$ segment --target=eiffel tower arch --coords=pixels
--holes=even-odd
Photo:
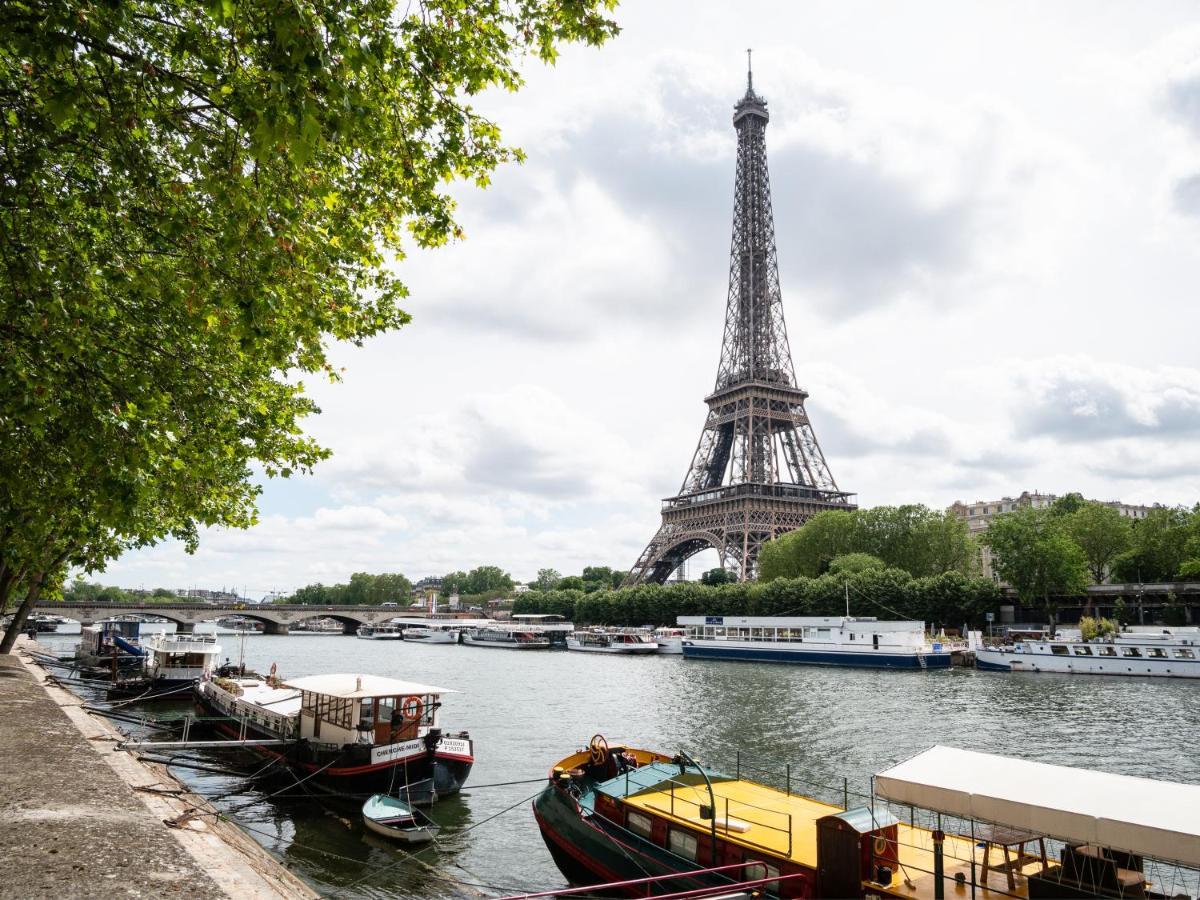
[[[733,121],[737,134],[737,163],[728,295],[720,364],[714,389],[705,399],[709,411],[691,463],[678,494],[662,501],[662,524],[629,573],[624,584],[663,582],[689,557],[707,548],[716,548],[722,563],[743,581],[756,576],[759,550],[764,542],[803,525],[812,515],[827,509],[855,509],[854,496],[837,488],[804,407],[809,394],[797,386],[785,322],[779,281],[765,137],[768,115],[766,101],[753,90],[752,74],[749,70],[747,92],[735,106]]]

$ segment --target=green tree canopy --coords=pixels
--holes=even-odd
[[[927,577],[950,571],[969,573],[974,567],[976,549],[967,531],[966,523],[949,512],[936,512],[920,504],[849,511],[832,510],[819,513],[800,528],[765,544],[760,553],[760,579],[767,581],[781,577],[815,577],[827,571],[835,557],[855,553],[865,553],[877,557],[887,566],[902,569],[915,577]]]
[[[470,571],[462,587],[463,593],[472,595],[481,594],[491,591],[505,591],[510,589],[515,585],[510,575],[496,566],[480,566]]]
[[[737,576],[732,572],[722,567],[718,567],[707,571],[703,573],[700,580],[703,585],[717,585],[737,582]]]
[[[558,571],[552,568],[543,568],[538,571],[537,579],[530,585],[534,589],[542,591],[551,591],[557,586],[562,576]]]
[[[1102,585],[1110,567],[1116,558],[1130,548],[1132,543],[1132,528],[1128,519],[1122,516],[1118,510],[1100,503],[1090,502],[1079,506],[1075,511],[1065,515],[1067,532],[1079,546],[1086,558],[1093,583]]]
[[[858,552],[846,554],[836,557],[830,563],[828,572],[832,575],[843,575],[861,572],[872,569],[883,569],[888,568],[883,560],[870,554]]]
[[[1037,509],[1027,506],[996,517],[982,537],[993,553],[993,568],[998,575],[1015,589],[1023,602],[1041,600],[1051,620],[1055,622],[1055,595],[1080,593],[1088,584],[1087,561],[1083,552],[1066,531],[1064,516],[1056,516],[1048,509]]]
[[[1197,514],[1182,507],[1153,507],[1132,526],[1132,548],[1113,562],[1113,576],[1126,583],[1167,581],[1176,577],[1183,562],[1188,556],[1189,542],[1193,537]]]
[[[45,583],[56,583],[69,563],[93,570],[124,550],[176,534],[193,548],[201,525],[247,526],[255,521],[254,463],[271,476],[306,470],[327,454],[300,431],[303,416],[315,411],[300,376],[338,377],[325,354],[330,340],[360,341],[409,320],[396,304],[406,293],[391,262],[404,256],[404,240],[431,247],[459,234],[446,184],[454,178],[485,185],[497,164],[520,157],[465,101],[490,87],[519,88],[518,61],[529,54],[551,62],[561,41],[603,42],[617,30],[604,14],[616,0],[534,0],[478,5],[432,0],[408,8],[388,2],[246,0],[198,3],[165,0],[87,5],[48,0],[7,6],[0,36],[0,103],[5,135],[0,144],[0,261],[5,287],[0,304],[0,609],[15,590],[24,592],[23,617]],[[15,627],[0,648],[11,648]]]

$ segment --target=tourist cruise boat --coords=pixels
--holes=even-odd
[[[392,623],[374,625],[366,624],[359,626],[356,632],[356,637],[360,639],[377,640],[401,640],[403,636],[400,628]]]
[[[789,766],[779,773],[779,784],[768,784],[696,763],[686,752],[671,756],[628,746],[611,746],[598,734],[586,747],[556,763],[534,805],[535,819],[552,858],[572,886],[594,886],[600,896],[710,896],[723,888],[727,896],[767,896],[779,898],[908,898],[914,900],[979,897],[1165,897],[1200,877],[1200,787],[1026,761],[948,747],[933,747],[874,776],[870,794],[857,794],[840,785],[820,797],[821,785],[806,785]],[[846,808],[851,797],[861,797],[861,805]]]
[[[682,645],[684,658],[736,660],[861,667],[932,669],[950,668],[951,651],[940,643],[927,641],[923,623],[914,621],[882,621],[868,617],[770,617],[682,616],[676,621],[688,630]]]
[[[686,628],[671,626],[662,626],[654,630],[653,638],[657,646],[657,652],[661,654],[678,655],[683,653],[683,640],[687,634]]]
[[[403,619],[397,621],[403,632],[404,641],[432,644],[436,643],[449,644],[455,644],[459,642],[462,623],[452,620]]]
[[[199,682],[194,689],[196,704],[205,716],[221,717],[214,725],[225,738],[263,742],[247,745],[258,754],[284,761],[296,774],[325,789],[344,794],[403,793],[413,803],[426,804],[459,791],[474,765],[473,745],[468,732],[446,734],[440,726],[441,696],[454,690],[367,674],[326,674],[291,679],[213,678]]]
[[[466,645],[506,649],[527,650],[548,649],[551,644],[549,635],[526,626],[492,624],[462,631],[462,643]]]
[[[521,613],[510,616],[511,623],[545,635],[550,639],[551,649],[565,649],[567,645],[567,638],[576,630],[574,624],[561,615],[555,614],[528,614]]]
[[[575,631],[567,639],[567,650],[635,655],[652,655],[658,652],[658,644],[645,633],[635,631],[606,628],[594,628],[589,630]]]
[[[973,637],[976,667],[981,670],[1183,678],[1200,678],[1200,628],[1162,628],[1156,632],[1124,632],[1112,637],[1092,640],[1066,639],[1021,640],[1005,646],[986,647]]]

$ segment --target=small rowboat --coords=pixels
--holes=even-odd
[[[422,843],[434,840],[440,828],[423,813],[413,808],[396,798],[385,794],[376,794],[365,802],[362,809],[362,816],[365,827],[371,831],[388,838],[408,843]]]

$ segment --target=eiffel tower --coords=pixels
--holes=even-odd
[[[705,400],[710,409],[693,458],[678,495],[663,500],[661,526],[631,570],[624,583],[664,582],[687,558],[711,546],[719,552],[722,566],[736,572],[740,581],[756,577],[758,553],[764,542],[798,527],[821,510],[854,508],[853,495],[837,488],[803,405],[809,394],[797,386],[785,325],[780,288],[765,141],[767,102],[755,92],[749,66],[747,92],[734,108],[733,122],[738,138],[734,212],[728,296],[721,358],[714,390]]]

